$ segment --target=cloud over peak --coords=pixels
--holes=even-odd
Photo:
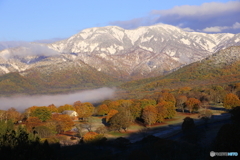
[[[151,25],[159,23],[164,23],[180,27],[186,31],[191,31],[214,32],[221,32],[240,33],[240,1],[230,1],[225,3],[220,2],[216,2],[204,3],[198,6],[194,5],[190,5],[176,6],[171,9],[165,10],[155,10],[151,11],[149,15],[146,17],[135,18],[135,19],[124,21],[118,21],[109,23],[113,25],[118,25],[124,28],[134,28],[138,27],[142,25]]]
[[[195,17],[204,18],[203,16],[211,17],[213,16],[217,16],[229,13],[230,12],[239,12],[240,2],[236,1],[231,1],[226,3],[217,2],[203,3],[202,5],[198,6],[182,5],[184,6],[177,6],[171,9],[167,10],[154,10],[150,13],[155,14],[156,14],[167,17],[168,16],[174,15],[180,17],[190,17],[197,18]]]
[[[21,47],[11,48],[4,51],[3,50],[0,56],[1,56],[6,59],[13,58],[11,57],[17,56],[23,58],[27,56],[52,56],[59,55],[60,53],[56,51],[51,49],[46,46],[40,44],[34,43],[24,43]]]
[[[198,30],[200,31],[207,32],[224,32],[224,30],[231,30],[240,29],[240,23],[237,22],[235,23],[231,26],[220,26],[208,27],[202,30]]]

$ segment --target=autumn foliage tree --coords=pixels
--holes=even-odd
[[[27,108],[24,113],[25,117],[28,118],[30,117],[32,112],[37,108],[39,108],[37,106],[34,106]]]
[[[54,121],[52,118],[48,120],[44,123],[44,127],[45,126],[50,130],[51,130],[52,133],[56,134],[60,132],[59,129],[57,132],[57,128],[58,122]],[[58,128],[60,128],[59,126]]]
[[[93,105],[91,103],[87,102],[83,103],[79,104],[81,105],[75,105],[75,110],[78,114],[78,117],[84,120],[85,119],[91,116],[92,115],[93,115],[95,109]]]
[[[38,117],[41,121],[45,121],[51,118],[51,113],[49,109],[47,107],[43,106],[44,107],[37,107],[31,114],[32,117]]]
[[[117,110],[119,108],[120,104],[118,101],[109,101],[107,104],[107,105],[110,110],[113,109]]]
[[[37,117],[29,117],[26,122],[26,127],[29,131],[33,129],[34,127],[41,126],[42,125],[42,121]]]
[[[107,115],[106,118],[106,122],[109,122],[110,118],[112,118],[116,113],[117,115],[118,111],[119,110],[111,109]]]
[[[87,132],[83,137],[84,144],[85,143],[94,143],[100,141],[104,138],[102,134],[99,134],[95,132]]]
[[[75,110],[75,109],[72,105],[66,104],[62,106],[59,106],[58,108],[58,112],[61,113],[66,110]]]
[[[176,111],[175,104],[169,101],[163,101],[159,103],[163,103],[164,106],[167,110],[166,117],[165,118],[171,119],[172,118],[176,115]]]
[[[171,118],[175,116],[176,112],[175,103],[176,105],[176,100],[174,96],[166,90],[165,92],[163,89],[162,93],[160,93],[158,100],[159,107],[158,108],[159,112],[158,113],[158,119],[159,117],[158,121],[161,122],[162,120],[162,116],[164,115],[165,117],[163,118]],[[163,113],[160,113],[160,107],[163,111]],[[164,106],[164,108],[163,108],[159,106]],[[166,107],[166,111],[165,113],[165,109]]]
[[[187,97],[184,95],[179,95],[176,99],[176,106],[180,108],[182,111],[183,112],[184,112],[185,106],[185,104],[183,104],[187,101]]]
[[[124,108],[122,109],[117,113],[110,118],[109,122],[111,129],[120,131],[122,128],[125,132],[126,130],[130,125],[133,120],[133,118],[131,113],[128,109],[124,109]]]
[[[130,106],[131,107],[133,103],[133,101],[131,100],[119,100],[118,102],[120,103],[120,107],[124,108],[128,108],[128,110]]]
[[[155,106],[156,105],[156,101],[153,99],[142,99],[137,101],[141,102],[140,103],[140,105],[142,109],[149,105],[151,105]]]
[[[132,115],[134,119],[142,117],[141,116],[141,115],[143,108],[141,107],[141,103],[138,101],[134,101],[134,102],[130,108],[129,108]]]
[[[6,111],[4,110],[0,110],[0,122],[4,121],[3,120],[7,121],[6,115]]]
[[[142,114],[142,118],[147,125],[150,125],[156,122],[157,120],[157,116],[158,112],[156,107],[152,105],[150,105],[146,106],[143,110]]]
[[[209,90],[209,96],[210,100],[216,103],[223,102],[223,100],[226,94],[226,91],[222,88],[224,87],[218,86],[214,86],[213,88]]]
[[[237,96],[234,94],[230,93],[226,95],[223,102],[223,106],[227,109],[231,109],[237,106],[240,106],[240,101],[238,97],[239,96]]]
[[[191,114],[193,110],[194,111],[195,110],[196,112],[199,108],[201,103],[198,99],[194,98],[190,98],[185,102],[188,109]]]
[[[168,92],[164,92],[162,93],[161,93],[159,98],[158,99],[158,103],[162,101],[170,102],[174,104],[175,106],[176,101],[175,97],[170,93]]]
[[[58,112],[58,108],[53,104],[52,104],[48,106],[48,110],[49,109],[51,113]]]
[[[73,106],[76,107],[77,106],[81,106],[82,104],[82,102],[81,101],[77,101],[75,102],[74,102]]]
[[[164,101],[159,103],[158,103],[156,107],[157,111],[157,122],[163,122],[166,117],[167,119],[167,114],[168,112],[165,104],[167,103]]]
[[[48,120],[47,123],[53,122],[52,123],[51,125],[54,125],[56,128],[56,130],[59,134],[62,130],[64,132],[68,130],[72,129],[72,128],[74,124],[74,123],[69,115],[53,114],[51,118],[51,119]]]
[[[190,87],[183,87],[179,89],[179,93],[183,93],[184,94],[189,93],[192,88]]]
[[[20,120],[21,113],[19,113],[15,108],[11,108],[9,109],[5,112],[7,119],[12,120],[14,122]]]
[[[98,106],[97,110],[97,114],[100,115],[104,115],[108,114],[109,110],[108,106],[106,104],[102,104]]]

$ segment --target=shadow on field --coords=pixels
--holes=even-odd
[[[209,107],[209,109],[219,111],[228,111],[228,110],[224,108],[214,107]]]

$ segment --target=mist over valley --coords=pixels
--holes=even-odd
[[[34,106],[47,106],[51,104],[54,104],[55,106],[59,106],[67,104],[72,104],[77,101],[94,103],[101,102],[104,100],[113,98],[116,90],[117,89],[104,87],[103,88],[81,91],[75,93],[67,94],[47,95],[41,95],[25,96],[27,95],[21,96],[22,95],[14,96],[15,95],[8,97],[0,97],[0,103],[1,101],[0,110],[7,110],[12,107],[16,109],[21,112],[22,112],[27,108]]]

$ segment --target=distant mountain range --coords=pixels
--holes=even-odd
[[[171,73],[164,76],[160,76],[128,82],[123,84],[121,87],[127,90],[134,90],[136,93],[136,90],[159,90],[168,88],[169,89],[177,89],[183,87],[199,87],[203,89],[207,86],[222,85],[226,86],[232,84],[240,83],[240,46],[235,46],[233,47],[229,47],[225,49],[221,50],[202,60],[197,62],[192,63],[181,68]]]
[[[142,27],[132,30],[125,30],[119,27],[113,26],[86,29],[75,35],[67,39],[48,44],[34,43],[26,44],[21,47],[10,48],[0,51],[0,75],[3,75],[14,72],[18,72],[23,77],[37,80],[42,79],[40,83],[44,82],[45,86],[52,85],[69,86],[63,81],[73,80],[75,85],[80,85],[77,79],[86,79],[80,83],[87,84],[96,83],[96,79],[101,78],[102,84],[116,80],[127,80],[159,76],[176,70],[184,66],[203,59],[210,56],[214,56],[217,51],[233,46],[240,46],[240,34],[220,33],[222,34],[210,34],[195,32],[187,32],[176,27],[164,24],[160,24],[152,26]],[[227,58],[222,56],[222,63]],[[54,78],[55,75],[64,79]],[[218,63],[215,60],[209,64]]]

